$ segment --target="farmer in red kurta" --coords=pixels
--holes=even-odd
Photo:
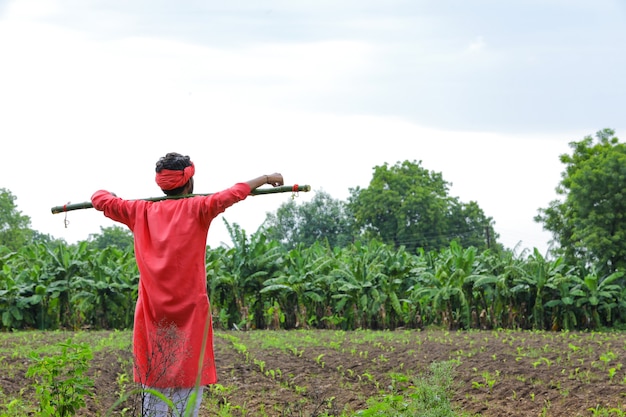
[[[133,347],[135,359],[134,378],[145,387],[160,389],[170,395],[172,390],[193,388],[198,381],[200,386],[216,383],[217,377],[214,362],[212,324],[207,293],[205,264],[207,235],[212,220],[232,205],[246,198],[252,190],[267,183],[276,186],[283,185],[282,174],[275,173],[237,184],[227,189],[208,196],[164,200],[157,202],[122,199],[107,191],[101,190],[92,195],[92,205],[106,216],[128,226],[134,235],[135,254],[140,276],[133,335]],[[195,168],[189,157],[170,152],[158,161],[156,167],[156,182],[167,195],[184,195],[192,193]],[[202,359],[202,369],[198,369]]]

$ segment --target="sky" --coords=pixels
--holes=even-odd
[[[240,225],[249,235],[255,232],[268,214],[293,198],[298,204],[308,201],[320,190],[346,201],[352,188],[368,186],[375,166],[415,160],[450,183],[449,194],[463,202],[475,201],[494,222],[502,244],[517,251],[536,248],[546,254],[552,236],[532,219],[555,198],[563,167],[558,156],[572,152],[568,144],[610,127],[621,140],[626,139],[626,76],[626,3],[622,0],[340,0],[291,1],[279,0],[216,1],[212,0],[0,0],[0,187],[10,190],[21,213],[30,217],[32,229],[74,243],[115,224],[93,209],[73,211],[65,214],[51,214],[52,206],[89,201],[95,190],[106,189],[128,199],[162,196],[154,181],[154,163],[169,151],[189,155],[196,166],[195,193],[211,193],[263,174],[282,172],[286,184],[311,185],[312,192],[249,197],[213,220],[207,244],[214,246],[231,242],[223,220]]]

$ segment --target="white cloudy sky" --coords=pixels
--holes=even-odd
[[[0,188],[9,189],[17,198],[18,209],[31,218],[33,228],[73,243],[113,223],[94,210],[69,212],[69,226],[65,229],[62,214],[51,215],[51,206],[88,201],[94,191],[103,187],[129,199],[161,195],[154,181],[154,162],[170,150],[190,155],[196,166],[196,192],[212,192],[263,173],[282,172],[287,184],[308,184],[339,199],[347,199],[350,188],[368,186],[374,166],[406,160],[422,161],[424,168],[442,173],[451,186],[450,194],[465,202],[476,201],[492,219],[506,247],[547,249],[550,237],[532,218],[554,198],[562,169],[558,156],[570,151],[568,144],[608,127],[625,139],[626,2],[619,0],[407,0],[225,1],[205,0],[0,0]],[[267,213],[292,198],[287,194],[254,197],[235,206],[215,221],[209,234],[209,245],[229,242],[221,217],[253,234]],[[314,193],[301,193],[298,201],[308,201]]]

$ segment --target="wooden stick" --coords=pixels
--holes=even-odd
[[[290,186],[283,186],[268,188],[258,188],[251,191],[251,195],[259,195],[290,192],[307,192],[311,190],[310,185],[296,185]],[[56,214],[76,210],[93,208],[92,202],[81,202],[83,203],[68,204],[60,206],[51,207],[52,214]],[[208,194],[192,194],[173,196],[167,196],[143,198],[137,200],[154,201],[154,202],[163,200],[174,199],[187,198],[199,196],[208,196],[213,193]]]

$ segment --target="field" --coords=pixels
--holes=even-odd
[[[427,378],[431,363],[451,363],[454,379],[451,402],[461,416],[623,416],[626,390],[626,335],[619,333],[599,333],[500,331],[451,332],[443,330],[403,330],[391,332],[357,331],[303,331],[267,331],[233,332],[215,331],[216,358],[220,382],[206,392],[200,416],[331,416],[350,415],[375,403],[385,402],[385,395],[396,393],[406,397],[415,378]],[[33,378],[25,375],[32,362],[31,351],[40,356],[60,354],[58,343],[71,339],[73,343],[88,343],[94,353],[87,373],[96,382],[92,390],[95,394],[77,414],[82,416],[133,415],[137,395],[132,395],[118,407],[111,408],[120,396],[133,390],[130,332],[33,332],[0,333],[0,415],[35,415],[37,400]]]

